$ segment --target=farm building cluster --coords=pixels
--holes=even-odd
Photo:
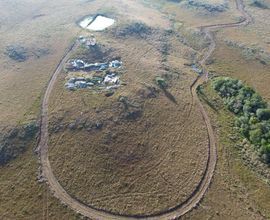
[[[67,81],[65,87],[69,90],[85,89],[86,88],[102,90],[108,90],[117,89],[121,84],[120,79],[120,75],[117,70],[122,67],[122,62],[119,60],[114,60],[109,62],[101,63],[87,63],[79,59],[69,60],[65,68],[69,73],[67,77]]]

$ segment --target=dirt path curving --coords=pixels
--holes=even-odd
[[[48,110],[49,98],[57,78],[66,62],[69,58],[72,51],[78,47],[78,43],[73,44],[64,57],[63,57],[50,80],[43,99],[42,108],[40,134],[40,140],[38,146],[42,175],[56,198],[57,198],[76,212],[91,219],[121,220],[144,219],[154,220],[161,219],[167,220],[168,219],[174,219],[182,216],[197,206],[205,194],[210,185],[214,173],[217,160],[216,143],[214,132],[208,115],[198,97],[196,92],[198,87],[207,80],[208,73],[205,66],[206,61],[212,54],[216,47],[215,39],[212,31],[224,28],[229,28],[243,26],[249,24],[252,20],[251,16],[244,10],[243,0],[236,0],[237,8],[243,17],[243,20],[235,23],[217,24],[200,27],[207,37],[210,39],[211,43],[208,50],[199,63],[203,69],[203,74],[196,79],[190,88],[194,104],[196,102],[202,115],[204,121],[208,132],[209,145],[208,150],[208,159],[206,169],[203,177],[195,190],[184,203],[180,204],[173,209],[157,215],[141,217],[135,216],[120,216],[107,212],[98,210],[92,207],[86,205],[70,196],[60,184],[54,175],[50,164],[48,152]]]

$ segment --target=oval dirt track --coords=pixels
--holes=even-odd
[[[249,24],[252,20],[251,16],[244,10],[243,0],[236,0],[236,4],[237,8],[244,18],[242,21],[234,23],[217,24],[199,27],[208,36],[211,41],[208,51],[205,54],[203,58],[199,63],[203,68],[203,74],[196,79],[190,88],[191,93],[193,98],[193,102],[197,103],[207,129],[209,142],[208,151],[207,166],[203,177],[195,190],[185,202],[172,209],[158,215],[141,217],[131,216],[125,216],[113,215],[113,214],[95,209],[84,204],[70,196],[60,184],[53,174],[48,155],[48,105],[50,96],[57,78],[61,71],[65,62],[69,59],[70,53],[78,47],[78,43],[73,44],[66,54],[59,63],[48,84],[42,103],[41,112],[42,112],[41,116],[40,139],[38,146],[42,175],[53,193],[55,197],[75,211],[91,219],[106,219],[111,220],[116,219],[120,220],[131,219],[174,219],[182,216],[196,207],[203,197],[210,185],[214,173],[217,160],[216,143],[214,132],[208,115],[198,97],[196,91],[198,87],[207,80],[208,73],[205,67],[205,63],[215,49],[216,45],[214,37],[211,31],[226,28],[230,28],[242,26]]]

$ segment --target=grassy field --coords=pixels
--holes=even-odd
[[[210,66],[210,70],[217,72],[218,74],[230,76],[242,80],[259,92],[268,102],[270,101],[269,84],[270,83],[269,66],[260,62],[258,58],[258,54],[256,53],[247,56],[241,47],[242,45],[249,48],[253,48],[259,51],[262,50],[269,53],[270,52],[269,35],[269,29],[264,27],[269,26],[267,17],[269,16],[269,10],[264,10],[250,5],[250,1],[245,1],[246,7],[249,13],[252,14],[253,19],[253,23],[245,27],[224,30],[217,33],[218,46],[213,55],[214,63]],[[230,47],[224,42],[228,40],[233,42],[237,45],[240,45],[240,47]]]
[[[228,47],[225,43],[221,40],[217,49],[214,53],[213,57],[214,63],[210,66],[210,70],[216,72],[217,74],[229,76],[239,79],[245,82],[252,87],[261,95],[268,101],[270,100],[269,88],[268,86],[270,82],[269,65],[261,64],[258,60],[254,59],[247,60],[243,56],[240,49]]]
[[[71,195],[93,207],[123,214],[153,214],[171,208],[184,201],[196,187],[204,171],[206,162],[207,134],[200,114],[195,104],[191,109],[192,103],[189,87],[196,76],[186,65],[199,58],[207,45],[207,41],[194,27],[216,23],[225,23],[239,20],[239,14],[236,9],[234,1],[228,1],[228,7],[224,12],[212,13],[202,8],[188,7],[183,3],[162,0],[150,1],[117,0],[112,2],[103,0],[95,1],[79,0],[75,1],[59,0],[61,1],[3,0],[0,4],[1,17],[0,22],[0,116],[1,128],[14,127],[39,118],[40,104],[48,81],[59,61],[73,40],[79,35],[90,34],[76,27],[76,22],[82,17],[89,14],[102,13],[114,18],[119,26],[103,33],[94,33],[99,43],[111,51],[105,59],[110,59],[120,56],[124,64],[121,79],[126,85],[118,89],[111,97],[85,90],[70,92],[64,89],[65,73],[60,76],[50,101],[50,160],[55,174],[61,184]],[[212,185],[200,206],[184,217],[184,219],[257,219],[270,218],[269,207],[270,187],[243,163],[239,152],[235,147],[238,141],[228,138],[235,135],[232,129],[233,117],[222,105],[209,86],[204,89],[208,102],[218,107],[217,111],[207,107],[211,116],[218,140],[218,164]],[[29,143],[26,152],[0,169],[0,219],[76,219],[81,218],[60,203],[52,194],[44,183],[37,183],[38,159],[33,152],[36,145],[34,140]],[[228,40],[249,46],[255,44],[269,52],[269,11],[251,6],[248,0],[246,2],[248,11],[253,14],[255,21],[252,25],[244,28],[223,30],[217,33],[217,48],[212,58],[213,62],[209,67],[211,71],[241,79],[258,91],[266,100],[270,101],[269,84],[269,66],[261,63],[255,59],[246,60],[240,49],[227,46],[224,40]],[[137,36],[117,37],[118,29],[132,21],[141,21],[155,30],[150,36],[142,39]],[[125,117],[123,105],[119,100],[122,96],[127,97],[131,105],[137,105],[140,111],[138,118],[129,121]],[[25,62],[17,62],[7,57],[7,49],[11,46],[25,49],[26,58]],[[165,92],[154,83],[157,76],[165,78],[170,85]],[[158,88],[155,97],[149,98],[149,88]],[[208,0],[209,4],[223,3],[224,1]]]
[[[50,77],[64,53],[80,30],[76,25],[76,21],[85,15],[98,12],[103,13],[108,13],[113,11],[116,15],[118,9],[112,8],[109,2],[104,1],[100,1],[94,5],[86,1],[69,2],[67,1],[51,1],[47,2],[26,0],[28,1],[1,1],[0,6],[1,10],[0,27],[0,39],[1,43],[0,50],[0,110],[1,132],[5,132],[7,127],[11,128],[27,122],[31,120],[36,120],[39,116],[41,99],[48,81]],[[46,185],[37,183],[38,159],[33,152],[34,147],[33,143],[29,143],[27,150],[24,154],[0,169],[1,176],[0,183],[1,192],[0,219],[73,219],[76,217],[70,211],[60,204],[57,200],[53,198]],[[133,18],[139,19],[143,19],[147,22],[151,21],[155,25],[166,25],[166,21],[155,11],[150,9],[146,9],[138,4],[132,2],[127,9],[125,5],[122,5],[126,13],[134,12]],[[22,62],[15,61],[9,58],[6,53],[6,48],[10,46],[23,47],[27,56],[26,61]],[[141,12],[151,15],[151,19],[142,17]],[[39,54],[45,50],[44,54]]]
[[[189,86],[195,78],[194,74],[176,70],[184,68],[184,54],[178,53],[185,47],[172,36],[166,36],[173,49],[164,62],[162,54],[163,33],[161,29],[144,39],[140,37],[130,37],[119,40],[115,38],[110,39],[110,44],[103,39],[108,39],[108,37],[99,38],[99,42],[107,47],[111,46],[113,52],[108,56],[120,56],[123,62],[123,73],[120,78],[128,85],[119,88],[112,97],[106,98],[103,93],[96,94],[90,91],[80,90],[73,92],[63,90],[64,72],[60,77],[51,100],[50,106],[52,127],[58,123],[59,119],[64,124],[88,120],[83,124],[101,122],[104,126],[100,129],[87,129],[79,127],[73,131],[66,129],[56,134],[52,132],[50,142],[50,159],[55,174],[63,187],[72,195],[78,199],[96,208],[127,215],[145,215],[158,213],[174,207],[187,199],[199,182],[206,166],[207,146],[207,134],[201,116],[195,105],[190,113],[191,98]],[[133,105],[139,105],[143,115],[133,120],[129,120],[123,117],[123,106],[119,100],[121,96],[127,97]],[[170,85],[169,89],[165,92],[158,88],[154,81],[157,76],[167,77],[167,81]],[[147,91],[146,87],[156,87],[159,91],[154,98],[148,98],[143,95]],[[176,56],[182,56],[182,64]]]
[[[35,143],[31,143],[28,149],[24,154],[0,169],[1,180],[0,195],[0,218],[6,220],[15,219],[58,219],[76,219],[79,217],[75,212],[69,210],[56,199],[53,196],[45,184],[39,183],[37,182],[38,170],[37,156],[34,156],[32,149],[35,145]]]

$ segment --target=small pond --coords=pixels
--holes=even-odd
[[[94,31],[101,31],[107,28],[115,23],[115,20],[111,18],[106,17],[101,15],[99,15],[95,18],[94,18],[90,16],[86,17],[81,21],[79,23],[80,27],[82,27],[82,28]]]
[[[87,17],[86,17],[81,21],[79,22],[79,26],[83,28],[87,28],[88,25],[93,21],[93,17],[89,16]]]

